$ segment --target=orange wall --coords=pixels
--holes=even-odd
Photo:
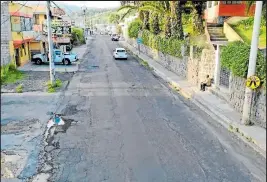
[[[255,5],[253,5],[250,9],[249,13],[247,14],[246,4],[244,2],[241,4],[236,4],[232,5],[222,4],[220,2],[219,7],[219,16],[250,16],[254,14],[255,10]]]
[[[255,11],[255,5],[252,5],[248,14],[247,13],[246,6],[245,2],[242,2],[242,4],[222,4],[221,2],[217,5],[212,7],[205,10],[204,13],[204,18],[211,21],[219,16],[253,16]]]

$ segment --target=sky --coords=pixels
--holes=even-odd
[[[116,8],[120,6],[120,1],[54,1],[55,3],[60,4],[64,3],[65,4],[79,6],[81,7],[84,6],[95,8]],[[40,2],[36,1],[29,1],[30,4],[37,4]],[[45,4],[45,1],[41,1],[41,4]],[[26,1],[21,1],[19,2],[23,4]],[[15,0],[14,2],[16,2]]]
[[[64,1],[64,3],[71,5],[84,6],[90,7],[101,8],[113,8],[118,7],[120,6],[120,2],[118,1]],[[55,2],[57,2],[56,0]]]

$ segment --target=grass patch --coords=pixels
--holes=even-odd
[[[48,93],[52,93],[56,92],[56,89],[61,87],[62,85],[62,81],[58,79],[57,78],[53,84],[52,85],[51,81],[48,81],[47,84],[48,89]]]
[[[150,69],[150,67],[148,63],[146,61],[142,60],[141,61],[141,65],[145,67],[146,68]]]
[[[22,93],[23,91],[23,85],[21,84],[17,86],[16,89],[17,94],[18,93]]]
[[[14,64],[7,64],[9,65],[1,66],[1,85],[4,84],[14,83],[19,80],[23,79],[25,76],[25,74],[18,70],[16,68]]]
[[[231,26],[236,32],[246,43],[251,44],[252,35],[253,29],[253,18],[249,18],[251,19],[241,21],[236,24],[231,24]],[[261,49],[264,48],[266,48],[266,26],[262,24],[260,28],[259,43],[258,47]]]

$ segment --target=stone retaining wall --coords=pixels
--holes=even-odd
[[[230,104],[234,107],[234,109],[240,113],[242,113],[245,96],[245,79],[231,75],[230,80],[230,88],[229,86],[230,96],[229,100]],[[254,104],[251,113],[251,118],[253,121],[253,123],[259,126],[266,128],[266,93],[264,93],[264,90],[260,90],[255,93],[254,101],[253,102]]]

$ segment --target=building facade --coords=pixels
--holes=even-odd
[[[12,60],[10,52],[10,48],[14,45],[12,45],[13,43],[11,35],[11,26],[9,10],[9,2],[2,2],[1,5],[1,66],[9,64]]]
[[[31,59],[29,48],[30,41],[33,40],[34,35],[33,33],[32,24],[33,12],[31,7],[25,6],[19,3],[3,2],[1,5],[1,22],[3,22],[3,25],[1,25],[1,48],[4,53],[3,60],[1,57],[1,64],[15,63],[17,67],[23,65]],[[9,50],[6,49],[9,48]]]
[[[244,17],[254,15],[255,9],[255,4],[254,6],[253,4],[247,14],[247,9],[246,2],[244,1],[207,1],[206,8],[204,15],[205,20],[206,18],[207,23],[216,23],[223,24],[224,20],[227,18],[235,16]]]

